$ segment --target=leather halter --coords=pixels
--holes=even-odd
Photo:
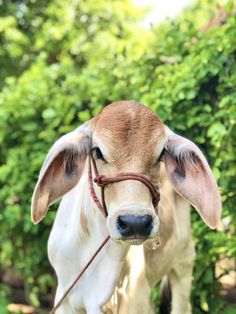
[[[160,198],[160,194],[157,190],[153,183],[143,175],[137,173],[129,172],[121,173],[113,177],[108,177],[104,175],[100,175],[97,168],[96,163],[91,153],[89,156],[88,175],[88,179],[89,183],[90,193],[95,203],[105,217],[109,216],[108,215],[105,199],[105,189],[106,185],[127,180],[134,180],[139,181],[145,185],[149,190],[152,196],[152,202],[155,209],[159,202]],[[50,312],[50,314],[54,314],[55,312],[60,306],[67,296],[75,286],[97,255],[109,240],[111,236],[107,236],[86,264],[69,287],[64,293],[60,299]],[[101,203],[98,199],[94,189],[93,182],[95,182],[101,189]],[[93,180],[92,168],[93,168],[95,176]]]
[[[139,181],[145,185],[149,190],[152,196],[152,202],[155,209],[160,201],[160,194],[157,190],[153,183],[147,178],[143,175],[133,172],[129,172],[121,173],[115,176],[111,177],[99,174],[94,158],[91,153],[89,157],[88,174],[90,193],[95,203],[106,218],[108,215],[107,208],[105,200],[105,187],[110,184],[127,180],[134,180]],[[94,189],[93,182],[95,182],[101,189],[101,203],[96,194]],[[92,173],[92,167],[94,172],[94,180]]]

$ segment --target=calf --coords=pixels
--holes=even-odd
[[[42,167],[32,200],[32,221],[37,224],[45,215],[49,206],[63,195],[50,236],[48,244],[49,259],[57,274],[58,282],[55,303],[62,297],[68,287],[108,234],[111,238],[55,313],[59,314],[86,313],[90,314],[107,313],[134,314],[155,313],[149,297],[151,290],[166,274],[170,284],[172,297],[171,314],[191,314],[190,295],[194,254],[194,248],[191,237],[190,214],[190,203],[196,209],[203,220],[211,228],[215,228],[220,220],[221,204],[218,189],[208,164],[202,153],[194,143],[170,131],[150,109],[133,101],[120,101],[104,108],[101,113],[72,132],[60,138],[52,147]],[[104,194],[101,199],[101,188],[90,180],[88,175],[95,177],[96,168],[98,174],[114,178],[119,174],[133,173],[132,179],[105,185],[103,190]],[[160,202],[154,202],[154,196],[158,197],[157,189],[160,194]],[[101,211],[99,207],[106,210],[106,215]]]

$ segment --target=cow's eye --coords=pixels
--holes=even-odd
[[[165,148],[164,148],[161,153],[158,159],[158,162],[163,161],[163,157],[165,152]]]
[[[98,147],[94,147],[92,150],[94,153],[95,151],[95,158],[98,159],[102,160],[102,161],[106,162],[106,161],[101,151]]]

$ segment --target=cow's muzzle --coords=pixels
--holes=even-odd
[[[118,208],[114,207],[109,208],[109,214],[107,218],[107,227],[111,236],[113,240],[125,242],[131,244],[140,244],[144,242],[149,239],[155,238],[157,236],[159,228],[159,219],[154,209],[145,205],[139,204],[124,204]]]

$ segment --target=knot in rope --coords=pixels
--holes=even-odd
[[[106,184],[103,180],[105,176],[103,175],[99,175],[95,177],[93,181],[100,187],[104,187]]]

